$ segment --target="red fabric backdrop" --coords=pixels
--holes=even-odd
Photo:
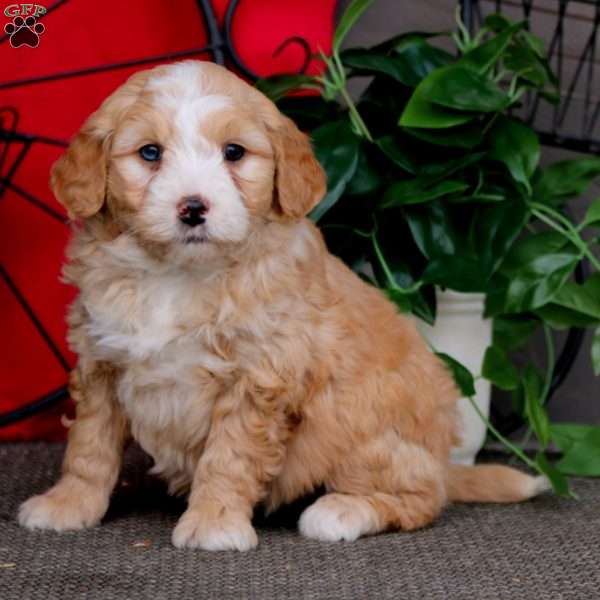
[[[94,3],[83,0],[68,0],[42,18],[45,29],[37,48],[12,48],[7,39],[0,41],[0,107],[13,106],[19,111],[18,131],[68,140],[105,97],[141,66],[73,78],[2,89],[1,83],[201,47],[207,44],[203,21],[194,0],[127,0],[106,0]],[[74,359],[65,344],[65,308],[74,295],[74,290],[58,282],[68,228],[31,204],[9,187],[0,197],[0,262],[20,289],[62,353],[73,364]],[[298,70],[303,60],[303,50],[292,44],[276,58],[272,53],[287,37],[300,36],[308,41],[313,51],[329,51],[332,35],[335,0],[242,0],[235,15],[233,33],[234,43],[244,63],[259,75]],[[23,405],[63,385],[67,375],[4,283],[0,280],[0,413]],[[48,206],[64,214],[48,188],[48,170],[62,151],[61,147],[35,143],[12,178],[14,184],[38,197]],[[17,424],[0,429],[0,440],[19,439],[62,439],[65,433],[59,419],[62,413],[71,414],[72,406],[63,403],[56,408]],[[22,146],[13,143],[9,148],[0,177],[4,176]],[[214,0],[213,6],[222,21],[228,0]],[[13,3],[0,1],[0,30],[10,19],[4,16],[4,8]],[[5,129],[10,125],[7,113],[0,114]],[[308,71],[319,69],[314,62]],[[207,54],[192,57],[207,59]]]

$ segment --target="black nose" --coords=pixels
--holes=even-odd
[[[178,205],[178,213],[180,221],[186,225],[192,227],[205,223],[205,216],[209,208],[207,202],[198,196],[184,197]]]

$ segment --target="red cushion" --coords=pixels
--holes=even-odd
[[[1,89],[2,83],[202,47],[206,45],[203,20],[194,0],[171,3],[160,0],[106,0],[101,3],[77,1],[65,3],[42,19],[45,26],[38,48],[12,48],[6,39],[0,44],[0,107],[17,107],[20,116],[18,131],[68,140],[100,102],[133,72],[148,65],[138,66],[72,78]],[[76,292],[58,280],[69,228],[40,210],[9,188],[0,197],[0,262],[32,308],[56,345],[72,366],[75,358],[66,347],[65,308]],[[272,56],[274,50],[288,37],[299,36],[307,40],[313,52],[321,49],[328,53],[332,36],[335,0],[299,0],[293,3],[274,0],[241,0],[234,19],[233,36],[238,53],[248,68],[261,75],[297,70],[302,63],[304,54],[298,46],[292,44],[277,57]],[[0,280],[0,413],[19,407],[65,384],[67,375],[6,285]],[[49,167],[63,151],[62,147],[35,143],[11,179],[14,184],[34,195],[59,214],[65,214],[48,189]],[[60,423],[61,413],[72,414],[72,406],[63,403],[52,410],[0,430],[0,440],[63,439],[65,430]],[[0,172],[5,176],[21,146],[13,143]],[[221,22],[229,0],[215,0],[213,4]],[[4,128],[8,127],[9,114],[0,113]],[[313,62],[309,70],[314,73],[320,66]],[[211,58],[206,54],[197,54],[189,58]]]

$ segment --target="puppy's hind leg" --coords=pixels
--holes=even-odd
[[[339,467],[327,485],[331,491],[305,510],[299,521],[300,532],[308,537],[325,541],[354,540],[363,535],[373,534],[391,529],[412,530],[426,526],[440,513],[446,501],[443,471],[438,461],[426,450],[413,444],[401,442],[394,436],[394,447],[387,444],[391,441],[388,435],[361,448]]]

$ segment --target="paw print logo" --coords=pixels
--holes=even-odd
[[[4,29],[5,33],[9,35],[10,43],[13,48],[17,48],[25,45],[35,49],[39,44],[39,37],[45,30],[43,23],[38,23],[36,17],[30,15],[24,19],[20,16],[14,17],[12,23],[5,24]]]

